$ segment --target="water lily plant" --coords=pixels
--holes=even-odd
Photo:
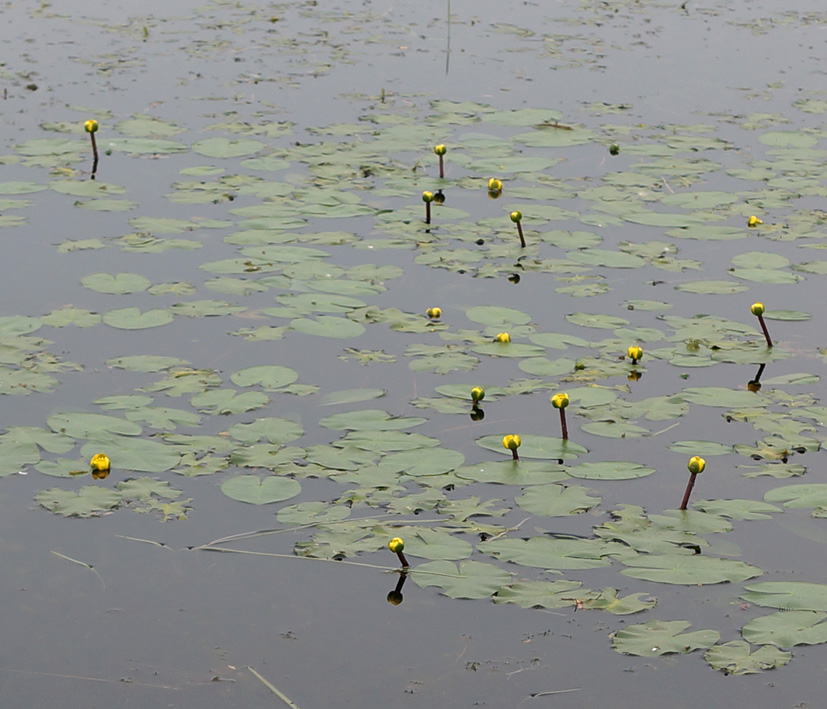
[[[93,119],[89,119],[84,122],[84,129],[90,136],[93,154],[93,164],[91,174],[91,178],[94,179],[97,168],[99,156],[96,142],[95,133],[98,131],[99,125],[97,121]]]
[[[497,334],[494,339],[495,342],[502,343],[508,343],[511,341],[510,334],[506,332],[502,332]]]
[[[639,345],[634,345],[629,347],[627,351],[627,355],[631,360],[633,365],[636,365],[643,355],[643,350]]]
[[[426,208],[425,223],[430,225],[431,221],[431,204],[434,200],[434,194],[429,191],[424,191],[422,194],[422,199],[425,204]]]
[[[561,432],[561,436],[563,440],[568,440],[568,435],[565,408],[569,405],[570,401],[569,397],[567,393],[557,393],[550,398],[553,407],[559,410],[560,414]]]
[[[396,554],[403,568],[406,569],[410,566],[403,552],[404,548],[404,541],[398,537],[394,537],[388,543],[388,547],[392,552]]]
[[[504,436],[502,443],[504,447],[512,452],[513,460],[519,460],[519,456],[517,450],[521,444],[521,440],[520,435],[512,434]]]
[[[475,405],[484,399],[485,395],[485,392],[483,388],[478,386],[472,388],[470,393],[472,401]]]
[[[518,233],[521,243],[521,247],[525,248],[526,244],[521,223],[522,217],[522,213],[518,211],[514,211],[510,213],[510,217],[511,221],[517,225]]]
[[[757,317],[760,324],[768,346],[769,347],[773,346],[766,324],[763,317],[765,310],[763,303],[758,302],[751,305],[751,313]]]
[[[439,175],[440,179],[444,179],[444,156],[448,150],[444,144],[439,144],[434,147],[434,152],[439,158]]]
[[[689,461],[687,465],[690,475],[681,505],[679,509],[682,510],[686,510],[692,490],[694,486],[697,475],[703,472],[705,468],[705,460],[698,456],[693,456]]]
[[[431,307],[426,310],[426,315],[429,319],[433,320],[437,320],[441,317],[442,313],[441,308],[437,307]]]

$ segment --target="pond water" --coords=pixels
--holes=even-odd
[[[6,415],[0,442],[0,550],[5,608],[0,670],[7,706],[329,707],[688,706],[737,702],[770,708],[819,705],[827,649],[827,488],[821,458],[825,435],[823,258],[827,97],[821,67],[827,14],[817,1],[733,3],[575,2],[318,3],[142,3],[5,5],[0,220],[5,249],[0,320],[0,384]],[[692,455],[706,459],[686,512],[679,510]],[[570,396],[567,442],[548,398],[564,391]],[[402,576],[387,542],[402,536],[411,570]],[[500,442],[507,433],[521,436],[518,463]],[[108,475],[89,469],[96,452],[112,459]],[[97,171],[84,121],[96,119]],[[750,307],[763,302],[771,347]],[[423,192],[437,193],[426,225]],[[433,146],[446,145],[444,179]],[[486,388],[478,408],[470,405],[473,386]],[[644,350],[639,363],[625,355],[636,344]],[[514,211],[528,243],[520,247]]]

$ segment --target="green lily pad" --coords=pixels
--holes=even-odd
[[[255,475],[242,475],[225,481],[221,486],[222,492],[232,499],[251,504],[260,505],[277,502],[289,499],[299,494],[301,490],[301,484],[292,478],[272,476],[261,479]]]
[[[744,390],[740,390],[712,386],[710,387],[687,387],[677,395],[690,403],[708,406],[730,408],[749,408],[765,406],[769,403],[768,399],[760,394]]]
[[[404,529],[399,531],[405,540],[405,550],[413,556],[434,560],[456,560],[467,559],[473,551],[472,545],[455,535],[442,530],[424,528],[420,528],[411,533],[406,533]]]
[[[318,422],[321,426],[338,430],[363,431],[381,431],[402,430],[427,423],[427,419],[414,417],[395,417],[383,410],[369,409],[335,414],[322,419]]]
[[[827,483],[810,483],[808,484],[798,484],[779,487],[768,491],[764,496],[765,502],[780,502],[789,508],[815,508],[827,510]]]
[[[458,566],[452,561],[438,560],[416,565],[409,574],[416,584],[424,588],[435,586],[439,588],[444,595],[453,598],[476,599],[489,597],[511,581],[511,574],[491,564],[468,560],[460,562]]]
[[[519,460],[519,461],[508,460],[504,461],[483,462],[458,468],[453,473],[459,478],[481,482],[518,486],[537,485],[565,481],[570,478],[562,465],[554,465],[547,462]]]
[[[76,438],[102,438],[113,434],[124,436],[137,436],[141,434],[143,428],[136,423],[117,417],[85,412],[69,412],[51,415],[47,422],[50,428],[57,433]]]
[[[340,521],[347,518],[351,512],[350,508],[344,505],[330,505],[326,503],[317,501],[294,504],[280,509],[276,516],[280,523],[292,525],[309,525],[330,523]]]
[[[703,630],[686,633],[682,632],[691,626],[688,621],[669,621],[653,620],[643,624],[629,626],[611,635],[614,649],[621,653],[645,657],[656,657],[671,653],[688,653],[698,649],[709,649],[720,639],[720,634],[713,630]]]
[[[715,515],[740,520],[770,519],[773,513],[783,511],[774,505],[752,500],[736,499],[734,500],[701,500],[693,503],[693,508]]]
[[[701,555],[669,554],[655,554],[651,555],[635,557],[624,561],[628,568],[621,570],[622,574],[635,578],[664,583],[692,585],[701,584],[714,584],[728,582],[740,582],[763,574],[763,570],[744,562]]]
[[[272,417],[274,418],[260,418],[249,424],[241,423],[234,424],[229,430],[229,434],[235,439],[247,444],[255,443],[263,439],[277,445],[282,445],[297,439],[303,435],[304,431],[301,425],[285,419]]]
[[[792,659],[792,653],[783,651],[769,645],[763,645],[753,652],[749,643],[741,641],[733,641],[720,645],[715,645],[706,652],[704,657],[708,664],[714,669],[723,671],[726,675],[739,675],[755,673],[784,666]]]
[[[298,373],[291,368],[281,365],[258,365],[239,370],[233,373],[230,378],[233,383],[241,387],[260,386],[267,391],[275,391],[298,381]]]
[[[515,502],[523,509],[536,515],[549,516],[565,516],[584,513],[600,504],[601,498],[590,495],[590,490],[581,486],[567,486],[556,484],[532,486],[522,495],[515,498]]]
[[[112,462],[113,469],[152,473],[159,473],[171,470],[180,463],[181,452],[173,447],[153,440],[128,436],[107,437],[96,440],[92,434],[92,440],[81,448],[81,454],[89,459],[97,453],[102,452],[106,453]]]
[[[599,568],[609,566],[610,562],[607,557],[622,550],[622,545],[609,543],[594,539],[535,537],[527,539],[500,539],[484,542],[478,545],[479,550],[502,560],[522,565],[552,570],[570,570]]]
[[[100,515],[105,512],[116,507],[121,503],[123,498],[121,493],[95,485],[81,487],[77,492],[54,488],[38,492],[34,498],[37,503],[56,514],[68,517],[77,517],[86,518]]]
[[[466,316],[471,320],[492,327],[504,327],[512,325],[523,325],[527,324],[531,321],[531,317],[527,314],[521,311],[506,307],[492,306],[476,306],[466,310]]]
[[[266,146],[265,144],[259,141],[248,139],[239,139],[235,140],[222,137],[215,137],[196,142],[192,147],[193,152],[209,157],[216,158],[233,158],[253,155]]]
[[[639,463],[628,461],[602,461],[600,462],[588,462],[566,467],[566,471],[571,477],[576,478],[604,480],[619,480],[634,479],[648,476],[655,472],[655,469],[646,467]]]
[[[537,458],[553,460],[575,458],[588,452],[586,448],[572,441],[553,437],[530,435],[521,436],[521,447],[517,450],[521,458]],[[503,447],[503,436],[489,435],[476,440],[476,444],[488,450],[510,455],[512,453]]]
[[[115,328],[129,330],[145,329],[163,326],[169,324],[175,317],[166,310],[158,309],[150,309],[142,313],[136,306],[107,311],[102,317],[104,323]]]
[[[628,320],[615,316],[600,314],[594,314],[578,312],[566,315],[567,320],[572,323],[580,326],[604,329],[613,329],[626,326],[630,324]]]
[[[708,456],[725,455],[733,452],[733,446],[711,441],[688,440],[686,441],[678,441],[669,446],[669,450],[691,456]]]
[[[827,611],[827,585],[807,582],[763,582],[745,586],[745,592],[740,595],[742,599],[759,606],[778,608],[784,610],[794,610]]]
[[[296,318],[290,322],[290,327],[294,330],[307,334],[323,337],[346,339],[361,336],[365,331],[365,327],[361,324],[345,318],[326,315],[321,315],[314,319],[306,318]]]
[[[113,275],[105,273],[100,273],[85,277],[80,281],[86,287],[99,292],[111,294],[122,294],[140,292],[146,290],[151,284],[150,280],[137,274],[131,273],[120,273]]]
[[[823,622],[827,617],[827,613],[807,610],[788,610],[754,618],[742,627],[742,635],[747,642],[758,644],[770,644],[783,648],[789,648],[799,645],[809,645],[827,643],[827,623]]]
[[[501,589],[495,594],[493,599],[495,603],[512,603],[524,608],[562,608],[575,606],[576,601],[582,598],[584,594],[579,581],[557,580],[552,582],[541,581],[533,582],[519,582]]]

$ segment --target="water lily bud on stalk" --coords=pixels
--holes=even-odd
[[[512,452],[513,460],[519,460],[519,458],[517,450],[521,444],[521,440],[520,435],[512,434],[504,436],[502,443],[504,447]]]
[[[404,548],[404,542],[401,538],[397,537],[392,539],[388,542],[388,548],[394,553],[396,553],[403,568],[408,568],[409,564],[403,552]]]
[[[485,393],[482,387],[473,387],[471,390],[471,398],[474,403],[475,404],[483,400],[485,396]]]
[[[441,308],[437,307],[431,307],[426,310],[426,316],[433,320],[437,320],[441,317],[442,313]]]
[[[747,223],[748,227],[753,228],[764,223],[764,222],[754,215],[749,217]]]
[[[568,440],[568,435],[565,408],[569,405],[570,401],[569,396],[565,393],[559,393],[552,396],[550,400],[554,408],[558,409],[560,413],[561,433],[562,440]]]
[[[440,179],[444,179],[444,169],[443,156],[446,154],[447,150],[446,146],[443,144],[439,144],[434,147],[434,152],[439,158],[439,175]]]
[[[521,212],[517,211],[510,212],[510,218],[512,222],[516,223],[519,237],[521,242],[521,247],[525,248],[526,244],[521,224],[522,216]]]
[[[426,206],[426,212],[425,223],[430,225],[431,221],[431,203],[434,199],[434,194],[429,191],[424,191],[422,194],[422,199]]]
[[[763,303],[758,302],[753,304],[751,307],[751,311],[758,319],[764,334],[768,347],[772,347],[773,344],[763,317],[765,310]]]
[[[620,150],[620,148],[618,144],[614,144],[610,145],[609,150],[610,155],[615,156],[619,154]]]
[[[489,197],[493,199],[497,199],[501,195],[503,187],[502,181],[496,178],[490,178],[488,182],[488,191]]]
[[[93,119],[90,119],[84,122],[84,128],[87,133],[89,133],[93,152],[93,164],[91,174],[92,179],[94,179],[97,168],[99,157],[95,134],[98,130],[99,126],[97,121]]]
[[[628,357],[632,360],[632,364],[636,365],[638,361],[642,358],[643,354],[643,349],[639,346],[633,345],[628,348],[627,353]]]
[[[509,333],[504,332],[496,335],[494,339],[495,342],[504,343],[509,343],[511,340]]]
[[[686,510],[691,493],[694,486],[697,475],[703,472],[705,468],[705,460],[698,456],[693,456],[689,461],[687,466],[690,473],[690,478],[688,482],[680,508],[680,510]]]

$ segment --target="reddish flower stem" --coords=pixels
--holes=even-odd
[[[431,221],[431,206],[430,202],[426,202],[425,207],[426,205],[426,210],[425,223],[430,225]]]
[[[98,164],[99,158],[98,150],[96,142],[95,133],[90,131],[89,135],[90,135],[93,153],[93,164],[91,174],[91,179],[95,179],[95,176]]]
[[[757,315],[758,319],[764,334],[768,347],[772,347],[773,345],[772,341],[769,334],[768,329],[766,325],[764,320],[763,315]]]
[[[512,449],[511,449],[513,460],[519,460],[519,457],[518,452],[516,448]]]
[[[439,155],[439,175],[440,179],[444,179],[444,168],[443,155]]]
[[[568,440],[568,434],[566,416],[564,407],[559,409],[560,415],[561,428],[562,440]]]
[[[517,225],[518,233],[520,240],[522,249],[526,247],[526,243],[524,237],[523,230],[521,224],[518,220]]]
[[[399,552],[396,552],[399,560],[403,568],[407,568],[410,566],[403,552],[401,551],[397,551]]]
[[[687,507],[692,490],[694,486],[697,473],[690,473],[690,478],[687,485],[681,505],[679,509],[682,510],[687,510]]]

